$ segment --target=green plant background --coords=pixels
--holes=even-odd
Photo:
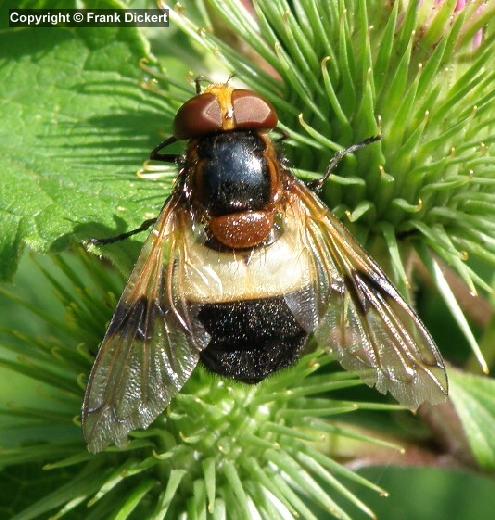
[[[480,293],[489,317],[493,314],[493,266],[495,262],[493,141],[495,80],[492,68],[495,42],[492,4],[480,20],[475,7],[454,16],[456,1],[448,1],[433,14],[425,10],[429,3],[346,0],[323,4],[315,1],[257,1],[261,38],[245,21],[235,1],[184,2],[166,30],[99,28],[9,29],[6,14],[9,7],[72,7],[66,2],[4,2],[0,22],[0,277],[5,280],[0,293],[0,466],[0,517],[47,518],[59,511],[69,518],[136,518],[153,507],[148,499],[156,478],[166,483],[164,475],[133,473],[113,490],[112,499],[87,510],[84,504],[99,469],[85,454],[76,417],[90,361],[140,244],[140,239],[104,249],[105,261],[77,250],[77,245],[90,237],[112,235],[135,227],[158,211],[174,177],[170,169],[160,181],[144,181],[135,175],[153,147],[169,130],[177,107],[192,94],[191,75],[204,74],[223,79],[231,72],[273,101],[291,138],[285,150],[300,177],[316,178],[335,150],[381,131],[384,145],[348,160],[324,191],[325,201],[377,255],[405,295],[414,302],[447,359],[463,371],[450,371],[451,393],[463,428],[451,433],[461,452],[445,452],[425,425],[366,388],[346,388],[335,394],[343,402],[377,402],[341,419],[367,436],[360,444],[327,436],[319,448],[339,461],[362,463],[378,447],[369,447],[370,438],[383,436],[395,443],[410,442],[451,459],[435,459],[429,469],[404,468],[395,456],[375,468],[363,468],[362,475],[391,493],[388,499],[351,481],[348,488],[380,518],[491,518],[495,457],[495,383],[480,373],[480,363],[494,369],[495,349],[493,317],[482,326],[461,310],[465,295],[450,292],[441,266],[449,265],[455,278]],[[417,280],[417,294],[409,291],[403,262],[413,248],[430,274]],[[345,517],[341,510],[298,489],[306,504],[317,518]],[[247,47],[248,42],[283,78],[276,81]],[[480,49],[472,52],[471,39],[482,26],[486,32]],[[120,454],[110,453],[100,463],[121,468]],[[364,516],[355,500],[345,510],[356,519]],[[90,7],[123,7],[116,1],[87,2]],[[77,492],[67,494],[62,486],[71,479]],[[157,72],[156,84],[142,59]],[[150,6],[145,2],[132,2],[131,7]],[[333,489],[322,487],[334,499]]]

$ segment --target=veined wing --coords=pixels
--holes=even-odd
[[[185,231],[184,212],[173,196],[164,207],[140,254],[102,343],[90,375],[83,406],[82,417],[83,432],[90,452],[98,452],[111,443],[123,445],[129,432],[139,428],[146,428],[160,414],[189,378],[199,359],[199,351],[206,346],[208,339],[204,330],[196,327],[185,299],[182,285],[185,253],[183,246],[183,238]]]
[[[319,344],[327,346],[345,369],[357,371],[365,382],[383,393],[390,392],[399,402],[412,409],[416,409],[423,401],[435,404],[445,401],[447,394],[447,379],[443,360],[429,333],[417,315],[407,304],[377,264],[361,247],[346,229],[313,194],[302,183],[295,181],[292,191],[294,199],[292,206],[300,205],[301,220],[305,222],[307,247],[312,251],[318,280],[317,285],[320,318],[316,333]]]

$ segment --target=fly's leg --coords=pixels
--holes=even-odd
[[[104,245],[114,243],[119,241],[123,241],[132,236],[148,229],[156,222],[157,218],[152,218],[144,221],[139,228],[134,229],[116,236],[103,239],[91,239],[86,242],[93,245]]]
[[[330,175],[341,162],[345,156],[346,156],[368,146],[368,145],[381,140],[381,136],[373,136],[362,141],[336,153],[332,158],[322,178],[318,179],[307,184],[309,188],[315,191],[320,191]]]
[[[148,229],[156,222],[157,218],[152,218],[144,221],[139,228],[134,229],[116,236],[103,239],[90,239],[87,243],[95,245],[103,245],[125,240],[132,236]],[[177,139],[173,136],[168,138],[154,148],[150,155],[150,159],[153,160],[171,163],[175,163],[180,156],[176,154],[161,154],[160,151],[167,146],[177,141]]]
[[[150,159],[152,160],[170,163],[175,163],[180,156],[177,154],[164,154],[160,153],[160,151],[171,144],[175,143],[178,139],[173,136],[163,141],[159,145],[154,148],[150,155]]]

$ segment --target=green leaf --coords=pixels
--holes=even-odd
[[[159,130],[168,128],[165,102],[153,98],[139,86],[143,76],[139,60],[152,59],[146,42],[137,28],[22,28],[0,32],[2,55],[0,62],[0,177],[0,280],[12,277],[24,243],[36,251],[61,251],[72,242],[94,237],[113,235],[131,226],[136,227],[144,218],[145,213],[155,214],[164,199],[156,184],[150,192],[147,186],[143,203],[143,181],[139,181],[134,174],[154,144],[160,140]],[[123,7],[119,2],[107,0],[93,3],[92,7]],[[155,202],[149,200],[150,195],[158,196]]]
[[[495,438],[494,434],[495,428],[495,381],[486,377],[471,375],[455,370],[449,370],[450,396],[461,421],[474,457],[481,467],[488,470],[495,470]]]

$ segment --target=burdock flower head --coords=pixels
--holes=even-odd
[[[473,295],[479,290],[491,292],[491,287],[473,266],[477,259],[494,263],[493,226],[483,216],[493,196],[493,98],[495,79],[487,67],[493,57],[493,36],[490,31],[495,5],[479,0],[469,2],[455,1],[361,2],[310,2],[305,9],[291,9],[286,3],[254,2],[254,15],[224,2],[212,2],[208,10],[210,29],[186,17],[181,7],[171,13],[172,19],[202,48],[214,54],[249,85],[271,99],[281,115],[281,127],[291,136],[286,148],[296,173],[305,179],[320,176],[332,154],[351,144],[377,134],[382,136],[381,146],[374,146],[347,160],[336,176],[331,174],[323,196],[328,205],[380,256],[382,240],[389,257],[381,256],[383,263],[390,262],[394,278],[404,294],[409,296],[409,283],[404,264],[413,265],[416,252],[429,270],[484,369],[486,365],[455,297],[444,280],[443,266],[451,266]],[[229,45],[210,31],[218,24],[234,44]]]

